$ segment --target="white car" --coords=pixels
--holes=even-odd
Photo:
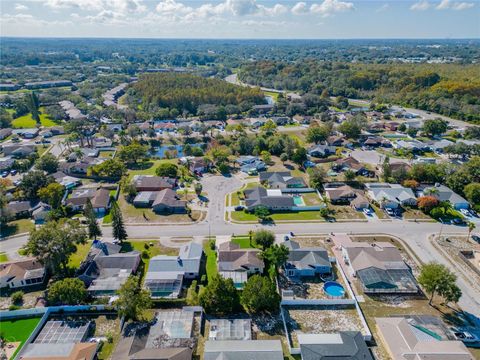
[[[453,334],[458,341],[461,341],[465,343],[474,343],[478,341],[478,338],[473,334],[467,331],[463,331],[459,329],[453,328],[451,328]]]
[[[373,214],[371,209],[369,208],[364,208],[363,211],[364,214],[368,216],[372,216],[372,214]]]
[[[470,217],[471,215],[472,214],[468,211],[470,210],[464,209],[460,209],[461,214],[467,217]]]

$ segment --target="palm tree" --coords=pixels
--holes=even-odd
[[[249,244],[251,248],[252,246],[252,238],[254,233],[253,230],[249,230],[248,234],[249,238]]]

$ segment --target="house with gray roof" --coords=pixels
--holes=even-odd
[[[336,154],[337,147],[335,146],[331,146],[327,144],[323,145],[321,144],[317,144],[312,147],[307,151],[308,155],[312,157],[320,158],[329,157],[327,156],[332,155]]]
[[[180,199],[177,193],[173,190],[169,188],[158,191],[155,198],[152,203],[152,208],[154,212],[159,213],[186,213],[186,201]]]
[[[148,270],[145,276],[144,286],[150,290],[153,298],[176,298],[181,294],[184,279],[195,279],[199,274],[201,261],[203,253],[202,245],[192,242],[181,247],[178,256],[159,255],[151,258]]]
[[[276,189],[299,188],[306,188],[307,186],[303,178],[299,177],[293,177],[290,172],[259,172],[259,178],[260,182],[267,184],[269,188]]]
[[[19,158],[21,157],[25,157],[31,154],[36,151],[36,147],[32,145],[28,145],[12,144],[13,145],[8,145],[2,146],[2,152],[3,152],[5,156],[10,156]]]
[[[353,360],[373,360],[373,357],[365,342],[363,335],[357,331],[340,331],[339,333],[307,334],[298,334],[298,341],[300,346],[301,356],[301,360],[328,360],[332,359]]]
[[[82,263],[78,271],[78,278],[84,282],[89,293],[94,296],[112,296],[126,281],[130,275],[136,273],[141,259],[139,251],[121,252],[121,246],[116,244],[99,241],[94,241],[86,258]]]
[[[155,320],[142,326],[137,326],[131,327],[125,326],[121,337],[112,355],[112,360],[192,360],[192,349],[195,345],[195,340],[193,337],[194,312],[183,310],[160,311],[155,314]]]
[[[219,245],[217,253],[217,265],[219,273],[225,278],[231,278],[234,282],[235,286],[239,289],[243,288],[244,283],[247,281],[249,275],[257,273],[263,273],[264,267],[264,262],[259,256],[261,252],[260,249],[246,248],[240,248],[240,245],[232,242],[226,242]]]
[[[419,197],[427,195],[432,196],[436,198],[442,202],[449,202],[454,208],[458,210],[463,209],[468,209],[470,206],[469,202],[461,196],[456,193],[452,190],[444,185],[438,183],[432,186],[428,186],[422,185],[417,193]]]
[[[418,286],[409,266],[405,263],[399,250],[393,244],[385,242],[371,243],[351,241],[342,245],[342,254],[343,260],[353,277],[358,278],[365,293],[409,293],[414,294],[418,292]]]
[[[285,276],[293,278],[298,277],[313,277],[319,275],[330,274],[332,270],[330,258],[326,249],[319,247],[308,247],[304,248],[300,247],[299,243],[291,240],[288,240],[283,243],[289,250],[288,260],[284,265]]]
[[[204,355],[204,360],[284,360],[283,354],[282,345],[280,340],[226,340],[214,341],[210,340],[205,342]]]
[[[177,183],[175,178],[164,177],[149,175],[135,175],[132,180],[132,184],[136,187],[135,188],[138,192],[145,191],[160,191],[167,188],[172,189],[176,187]]]
[[[240,170],[243,172],[251,174],[255,174],[259,172],[260,171],[264,171],[267,167],[265,163],[262,160],[255,156],[240,156],[236,161],[240,166]]]
[[[89,199],[95,212],[99,214],[103,214],[109,209],[110,205],[110,190],[103,188],[80,188],[73,191],[70,195],[65,201],[65,205],[69,206],[75,211],[81,211],[84,207]]]
[[[417,202],[416,196],[411,189],[402,186],[398,184],[378,183],[368,183],[365,185],[367,189],[367,194],[371,199],[379,204],[382,209],[386,209],[388,208],[395,209],[403,205],[411,206],[415,206]]]
[[[461,341],[439,340],[438,335],[422,327],[416,326],[403,317],[386,317],[384,318],[375,318],[379,339],[383,344],[386,349],[389,359],[396,360],[424,359],[447,360],[474,360],[475,358]]]
[[[10,169],[13,165],[15,161],[12,157],[0,157],[0,171],[2,171]]]
[[[263,206],[272,211],[291,211],[295,205],[294,200],[292,196],[284,195],[280,189],[266,189],[262,187],[255,187],[255,188],[244,190],[245,200],[245,206],[249,211],[253,211],[256,207]]]
[[[12,134],[12,129],[10,128],[2,128],[4,129],[0,129],[0,140],[2,140],[4,139]]]

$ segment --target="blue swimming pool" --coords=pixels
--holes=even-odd
[[[323,288],[325,293],[330,296],[336,298],[340,298],[345,296],[345,290],[342,285],[334,281],[329,281],[324,284]]]
[[[301,196],[295,195],[297,196],[293,196],[294,204],[298,206],[300,206],[304,205],[304,202]]]

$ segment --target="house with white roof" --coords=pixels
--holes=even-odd
[[[417,201],[414,193],[410,188],[406,188],[398,184],[378,183],[370,183],[365,185],[367,189],[367,194],[371,199],[379,204],[382,209],[395,209],[403,205],[411,206],[415,206]]]

